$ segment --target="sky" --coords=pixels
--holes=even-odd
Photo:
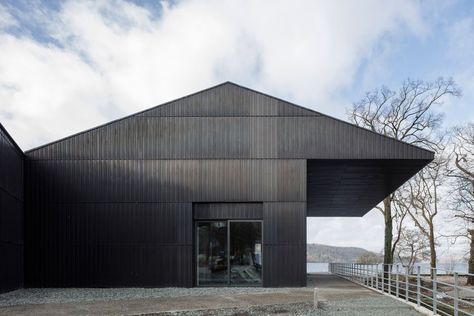
[[[441,76],[454,79],[463,92],[462,98],[446,100],[439,110],[445,113],[445,128],[474,120],[474,2],[468,0],[398,1],[313,1],[229,1],[223,0],[157,1],[16,1],[0,0],[0,120],[24,151],[43,144],[226,81],[231,81],[342,119],[347,119],[347,109],[368,91],[384,85],[396,90],[406,78],[431,81]],[[375,210],[360,218],[308,218],[307,241],[342,246],[356,246],[379,252],[383,249],[383,217]]]

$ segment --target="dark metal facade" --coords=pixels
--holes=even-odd
[[[23,285],[23,160],[24,162],[23,153],[6,131],[0,123],[0,292],[6,291],[18,288]]]
[[[25,284],[31,286],[193,286],[195,281],[193,220],[205,218],[263,218],[263,282],[264,286],[300,286],[306,284],[306,216],[335,215],[361,215],[434,157],[431,152],[385,137],[278,99],[230,83],[229,82],[26,152]],[[336,160],[352,168],[354,181],[341,170],[336,178],[353,201],[357,200],[353,188],[368,183],[365,172],[373,172],[384,185],[383,189],[365,199],[365,191],[359,188],[362,195],[358,204],[348,205],[338,199],[337,187],[331,184],[328,161]],[[371,170],[370,163],[397,160],[401,164],[416,162],[414,167],[402,170],[379,167]],[[335,172],[342,167],[331,165]],[[366,165],[359,166],[360,161],[368,161]]]
[[[246,220],[253,220],[251,219],[259,220],[263,220],[263,203],[195,203],[193,206],[193,216],[195,220],[235,220],[239,219]]]

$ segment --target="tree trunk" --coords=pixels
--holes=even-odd
[[[437,257],[436,252],[434,234],[434,228],[432,223],[430,223],[429,228],[429,236],[430,256],[430,268],[431,266],[430,273],[432,280],[434,276],[434,270],[432,269],[436,268],[436,261]]]
[[[470,254],[468,264],[468,271],[470,274],[474,274],[474,230],[468,230],[469,235],[470,239]],[[474,276],[468,276],[467,281],[467,285],[474,285]]]
[[[388,264],[393,264],[393,254],[392,250],[393,234],[392,230],[393,230],[392,214],[391,209],[391,197],[390,195],[383,200],[384,208],[385,235],[384,236],[384,266],[385,271],[388,271]]]

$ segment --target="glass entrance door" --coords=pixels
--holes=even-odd
[[[209,285],[224,285],[228,284],[228,247],[228,226],[226,221],[215,221],[213,222],[197,222],[197,229],[197,284],[202,286]]]
[[[230,255],[229,259],[230,263],[230,284],[241,285],[261,285],[262,277],[262,235],[261,222],[238,222],[230,221]]]
[[[237,221],[229,220],[227,221],[206,221],[196,223],[197,239],[196,237],[197,247],[197,286],[203,286],[229,285],[252,286],[257,286],[262,284],[262,221]]]

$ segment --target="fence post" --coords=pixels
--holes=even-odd
[[[406,266],[405,269],[405,299],[407,303],[409,300],[409,275],[408,266]]]
[[[370,284],[373,289],[374,287],[374,265],[371,265],[370,278]]]
[[[359,283],[363,283],[361,277],[361,269],[360,264],[356,264],[356,279]]]
[[[369,282],[370,277],[369,266],[365,265],[364,266],[364,281],[368,287],[370,283]]]
[[[397,264],[396,267],[396,282],[395,280],[396,284],[396,297],[399,298],[399,264]]]
[[[376,287],[378,291],[378,264],[376,264]]]
[[[417,306],[420,307],[420,289],[421,291],[420,286],[420,267],[418,264],[417,269],[417,291],[416,289],[417,295]]]
[[[381,276],[382,274],[381,282],[382,282],[381,284],[383,294],[385,291],[385,266],[386,265],[382,264],[382,272]]]
[[[364,277],[364,282],[368,287],[369,283],[369,277],[368,266],[366,265],[365,264],[363,269],[364,273],[363,271]]]
[[[437,315],[437,284],[436,280],[437,276],[437,272],[436,268],[432,268],[432,281],[433,287],[432,291],[433,309],[433,314]]]
[[[388,285],[387,283],[388,287],[388,294],[391,295],[391,275],[392,265],[390,264],[388,264]]]
[[[454,272],[454,316],[458,316],[458,310],[459,292],[459,286],[458,273],[456,272]]]
[[[317,293],[319,289],[318,288],[314,288],[314,308],[318,308],[320,307],[318,293]]]

